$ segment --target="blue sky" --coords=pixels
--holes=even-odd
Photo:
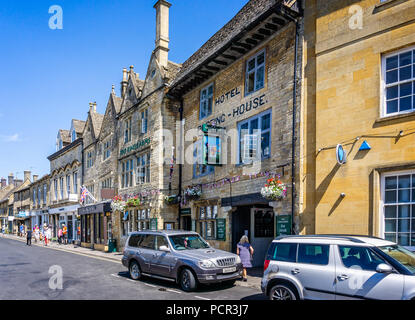
[[[31,170],[33,174],[43,175],[50,172],[47,157],[55,151],[55,141],[58,129],[70,129],[71,118],[86,120],[89,102],[97,101],[97,112],[103,113],[113,84],[118,95],[123,67],[135,66],[134,70],[144,77],[155,40],[155,0],[25,0],[3,0],[0,9],[0,37],[1,41],[0,62],[0,177],[6,177],[11,172],[23,179],[23,170]],[[170,0],[170,45],[169,60],[182,63],[242,8],[249,0]],[[49,28],[49,8],[53,5],[60,5],[63,11],[63,30],[53,30]]]

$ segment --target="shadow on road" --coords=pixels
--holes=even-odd
[[[161,291],[165,288],[173,289],[177,289],[182,290],[179,284],[165,280],[162,280],[144,276],[140,281],[144,283],[151,284],[151,285],[160,286],[159,290]],[[226,290],[235,286],[236,285],[232,285],[221,283],[213,284],[208,285],[204,284],[200,284],[194,292],[204,293],[216,291]],[[128,271],[123,271],[118,273],[119,276],[127,279],[131,279],[129,275]]]

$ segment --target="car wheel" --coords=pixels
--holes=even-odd
[[[181,272],[180,277],[180,283],[181,287],[184,291],[189,292],[195,290],[197,285],[196,280],[192,272],[188,269],[185,269]]]
[[[282,284],[278,284],[278,285],[273,286],[270,291],[269,296],[270,300],[297,300],[297,298],[293,290],[286,285]]]
[[[133,280],[139,280],[142,276],[140,267],[136,261],[132,261],[130,264],[129,268],[129,272],[130,276]]]

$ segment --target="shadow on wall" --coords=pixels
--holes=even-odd
[[[340,204],[344,198],[344,196],[343,198],[340,194],[338,198],[336,201],[333,205],[329,213],[328,212],[328,216],[332,216],[331,215],[337,208]]]
[[[337,163],[335,165],[330,172],[324,179],[317,188],[316,191],[316,207],[320,202],[321,200],[328,188],[332,180],[336,174],[339,169],[341,165]]]

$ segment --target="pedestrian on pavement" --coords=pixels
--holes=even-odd
[[[27,233],[27,245],[30,246],[31,246],[31,244],[32,232],[30,228],[28,228]]]
[[[48,228],[46,222],[43,227],[43,235],[45,246],[47,246],[48,238],[47,239],[47,234]]]
[[[20,236],[23,237],[23,224],[20,224],[19,230],[20,232]]]
[[[2,233],[4,237],[5,231],[5,226],[3,223],[2,228]]]
[[[62,227],[64,242],[64,244],[67,244],[67,228],[65,224],[64,223]]]
[[[240,241],[237,245],[237,254],[240,256],[243,267],[243,281],[247,281],[247,268],[251,268],[252,266],[252,259],[254,251],[254,250],[250,244],[247,236],[243,235],[240,240]]]
[[[50,245],[52,238],[52,226],[50,225],[48,225],[48,228],[46,232],[46,236]]]
[[[35,228],[34,232],[35,242],[36,243],[38,242],[40,237],[40,233],[38,225],[36,225]]]
[[[62,240],[63,234],[62,228],[59,228],[58,233],[58,243],[61,244],[62,244]]]

